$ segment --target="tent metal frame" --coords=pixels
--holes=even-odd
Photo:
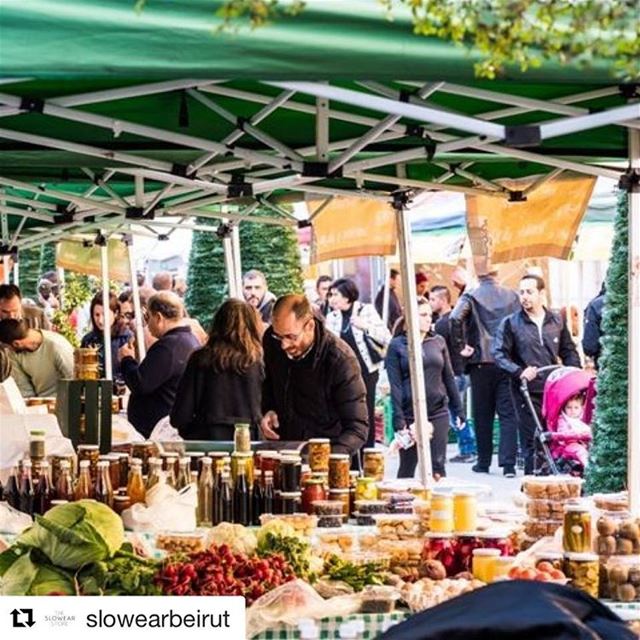
[[[4,254],[79,233],[99,231],[100,235],[123,234],[129,243],[133,233],[165,235],[182,224],[163,221],[162,216],[202,217],[229,221],[231,232],[224,240],[228,276],[238,296],[241,288],[237,225],[245,220],[289,227],[310,224],[335,196],[355,196],[389,203],[395,207],[404,283],[411,304],[407,305],[412,373],[422,479],[430,483],[430,457],[426,434],[426,399],[419,380],[422,367],[412,267],[407,206],[411,191],[444,190],[503,198],[527,195],[565,170],[616,179],[636,176],[640,166],[640,103],[632,102],[592,114],[585,102],[621,93],[617,84],[546,101],[442,81],[384,83],[357,82],[358,90],[317,82],[262,82],[266,92],[239,90],[222,80],[180,79],[51,98],[34,104],[27,95],[0,94],[0,118],[37,111],[43,116],[109,130],[115,138],[128,134],[201,153],[186,166],[44,135],[0,127],[0,138],[76,154],[87,181],[87,189],[81,195],[0,175],[0,229]],[[92,113],[79,107],[176,91],[182,91],[235,128],[219,141]],[[634,459],[640,449],[640,371],[640,191],[636,181],[630,189],[630,291],[629,482],[632,512],[640,514],[640,464]],[[535,149],[545,141],[559,136],[586,131],[606,125],[618,125],[629,132],[629,169],[625,172],[625,161],[569,157]],[[472,166],[481,159],[524,160],[550,168],[517,195],[499,182],[480,177]],[[257,125],[282,109],[304,113],[315,120],[315,144],[296,149]],[[496,108],[473,116],[441,108],[428,100],[439,92],[492,102]],[[271,197],[280,191],[322,201],[306,221],[297,221]],[[262,105],[246,120],[216,102],[215,95]],[[431,181],[410,178],[406,167],[421,162],[435,163],[443,172]],[[331,140],[330,128],[332,120],[364,127],[361,135],[343,140]],[[548,118],[527,126],[508,126],[500,120],[532,112]],[[378,152],[372,145],[410,141],[417,146],[389,152]],[[131,195],[119,193],[113,182],[130,182],[135,186]],[[19,93],[21,78],[0,80]],[[100,168],[86,167],[81,158],[99,158]],[[247,135],[261,150],[237,145]],[[253,215],[260,204],[274,214],[266,217]],[[214,232],[217,227],[191,224],[189,228]],[[473,150],[477,159],[453,160]],[[336,103],[359,109],[357,114],[336,107]],[[296,95],[305,95],[304,101],[293,100]]]

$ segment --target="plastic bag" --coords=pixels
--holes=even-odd
[[[287,583],[262,596],[247,611],[247,637],[250,638],[267,630],[277,627],[282,624],[289,625],[296,625],[301,618],[317,619],[326,617],[329,612],[331,616],[347,616],[357,612],[360,608],[361,598],[359,594],[340,596],[325,600],[307,583],[299,579]]]
[[[19,534],[33,524],[32,518],[28,515],[15,509],[5,502],[0,502],[0,533]]]
[[[177,441],[182,442],[183,438],[179,435],[178,430],[171,425],[169,416],[166,416],[157,422],[148,439],[157,442],[170,442]]]
[[[164,483],[158,483],[148,493],[146,498],[147,506],[138,503],[123,511],[122,518],[125,528],[134,531],[141,531],[158,532],[162,531],[189,532],[196,530],[196,518],[195,511],[197,504],[197,488],[192,483],[179,492]]]
[[[143,442],[145,439],[123,415],[116,414],[112,416],[112,444],[125,444],[139,442]]]

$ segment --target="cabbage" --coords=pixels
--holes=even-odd
[[[77,502],[58,505],[48,511],[42,516],[35,515],[36,523],[23,533],[16,541],[18,545],[41,550],[54,565],[67,569],[78,569],[88,564],[110,558],[124,543],[124,528],[120,517],[106,505],[92,500],[82,500]]]
[[[13,561],[3,573],[0,579],[0,595],[75,595],[76,591],[72,576],[61,570],[49,565],[42,564],[32,558],[32,550],[20,555],[15,549],[12,553]]]

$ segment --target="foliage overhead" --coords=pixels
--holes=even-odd
[[[587,66],[596,58],[613,60],[616,77],[626,81],[637,81],[640,77],[640,3],[636,0],[370,0],[379,4],[389,20],[393,20],[395,10],[400,7],[410,9],[414,34],[447,40],[479,53],[482,59],[474,65],[477,77],[492,79],[502,74],[506,65],[517,65],[522,71],[541,66],[545,59],[555,59],[562,63],[575,62]],[[302,0],[226,0],[215,14],[223,21],[218,30],[236,30],[247,24],[252,28],[262,27],[275,20],[300,14],[307,4]],[[140,11],[154,0],[137,0],[136,9]]]

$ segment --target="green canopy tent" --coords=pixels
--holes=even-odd
[[[134,13],[132,0],[5,0],[0,7],[0,227],[4,254],[81,231],[127,232],[134,221],[161,236],[167,235],[162,216],[225,218],[232,223],[254,218],[257,207],[272,209],[274,215],[258,218],[265,224],[298,225],[281,205],[285,199],[355,194],[395,204],[407,296],[413,299],[416,288],[407,266],[412,264],[406,205],[408,191],[430,189],[490,194],[518,203],[528,194],[508,190],[494,180],[505,177],[538,176],[529,190],[565,171],[620,179],[638,175],[624,167],[639,164],[640,106],[635,85],[620,85],[611,73],[614,61],[602,60],[585,69],[551,62],[524,74],[510,68],[498,82],[477,81],[473,77],[474,56],[447,42],[413,36],[408,15],[398,13],[394,22],[386,22],[376,2],[311,0],[302,15],[258,30],[216,33],[211,0],[150,0],[142,14]],[[640,396],[640,277],[634,269],[631,293],[631,398]],[[412,380],[419,433],[427,421],[415,308],[408,317],[412,348]],[[631,191],[632,257],[640,255],[637,185]],[[633,508],[640,512],[640,464],[629,464]],[[640,425],[640,406],[629,402],[629,425]],[[630,428],[629,451],[640,450],[639,435]],[[235,243],[226,242],[231,272]],[[428,447],[421,441],[423,460],[428,461]],[[426,478],[430,464],[421,465]]]

